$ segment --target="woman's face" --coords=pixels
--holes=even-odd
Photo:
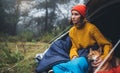
[[[72,19],[73,24],[78,26],[79,23],[80,25],[80,17],[81,17],[80,13],[74,10],[70,13],[72,13],[71,19]]]

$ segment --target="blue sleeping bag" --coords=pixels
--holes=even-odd
[[[70,49],[72,45],[70,38],[67,33],[66,35],[56,41],[52,43],[50,47],[49,47],[47,52],[46,52],[41,60],[40,60],[36,69],[36,73],[41,73],[45,71],[47,71],[51,69],[52,69],[53,66],[59,64],[60,63],[64,63],[70,61],[69,54]],[[98,45],[93,45],[95,46],[91,46],[86,49],[84,49],[84,48],[79,50],[78,52],[79,56],[87,57],[85,56],[87,56],[89,52],[89,48],[91,47],[97,49],[98,47]]]
[[[69,61],[69,50],[71,46],[71,42],[69,36],[68,38],[68,34],[66,35],[60,39],[59,39],[53,43],[51,45],[48,49],[48,50],[45,54],[41,60],[41,62],[40,60],[36,69],[36,72],[38,73],[42,73],[40,72],[46,71],[52,68],[53,65],[63,62],[65,62]]]

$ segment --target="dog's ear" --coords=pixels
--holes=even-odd
[[[92,61],[92,57],[93,53],[92,55],[93,51],[91,47],[89,50],[89,54],[87,56],[88,60],[91,61]]]
[[[93,50],[91,47],[89,52],[91,53]]]
[[[96,50],[101,54],[102,54],[102,47],[100,47]]]

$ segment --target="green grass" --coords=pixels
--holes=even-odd
[[[36,54],[41,53],[43,53],[49,46],[49,44],[41,42],[37,42],[33,43],[29,42],[22,42],[10,43],[11,42],[7,43],[7,45],[10,49],[12,54],[13,53],[16,52],[20,52],[22,55],[23,53],[24,59],[21,60],[15,63],[3,65],[5,66],[0,68],[0,73],[35,73],[36,64],[38,64],[34,61],[36,60],[34,59]],[[4,44],[2,43],[0,43],[0,44]]]

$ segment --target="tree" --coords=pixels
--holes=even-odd
[[[46,27],[48,26],[48,9],[47,0],[45,0],[46,2],[45,6],[46,12],[45,23],[45,25],[44,30],[47,31]]]
[[[0,0],[0,32],[5,32],[3,31],[5,27],[5,24],[4,26],[5,19],[4,18],[5,14],[3,6],[3,0]]]
[[[0,0],[0,6],[1,4],[0,8],[1,6],[0,11],[0,32],[5,33],[12,35],[15,35],[16,31],[16,29],[17,17],[15,11],[15,0],[9,0],[11,1],[7,0]]]

